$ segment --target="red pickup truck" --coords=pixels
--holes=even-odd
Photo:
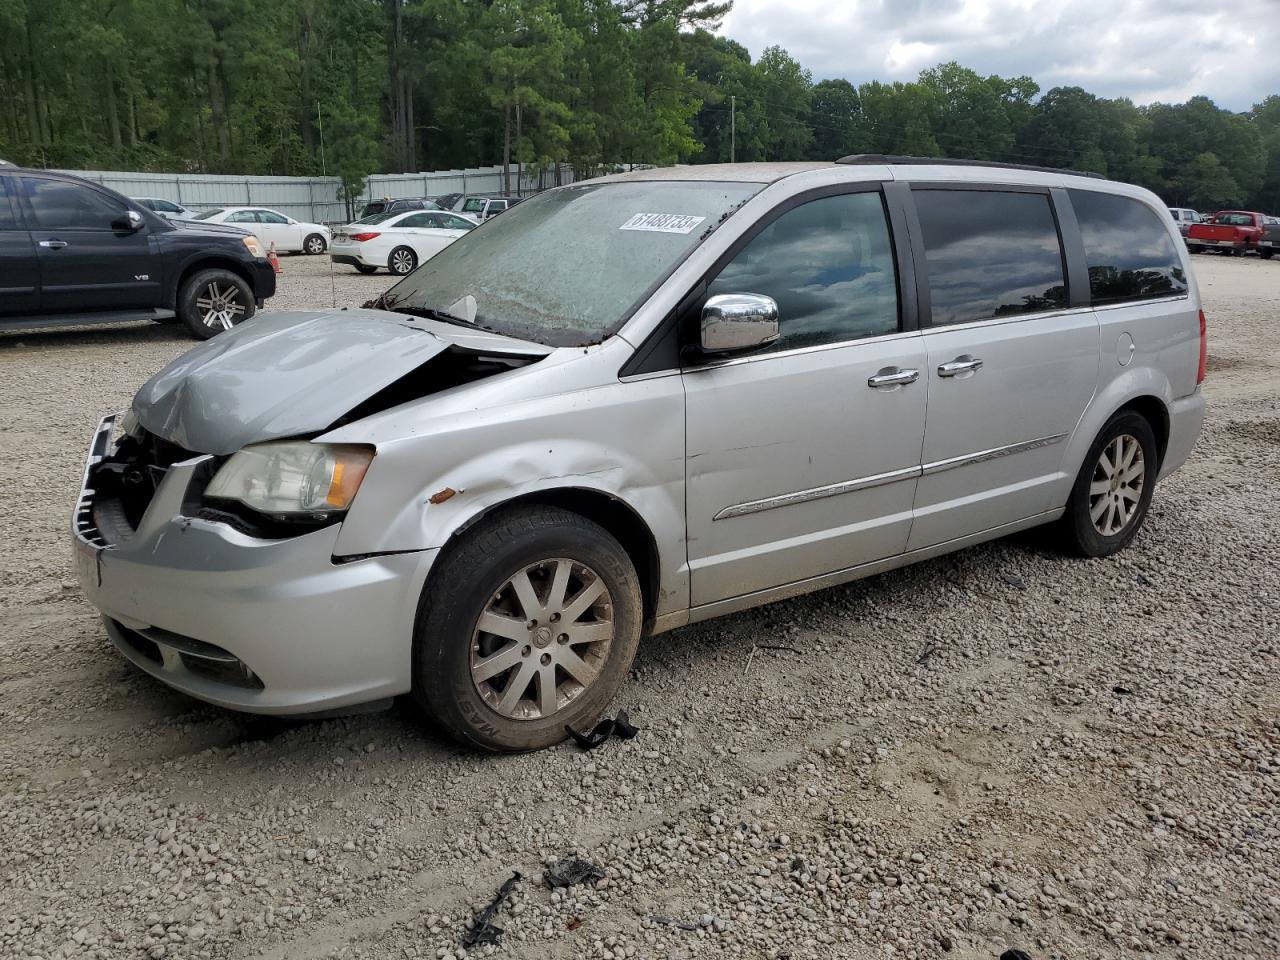
[[[1257,212],[1227,210],[1218,212],[1206,223],[1194,224],[1188,229],[1185,240],[1189,250],[1194,254],[1209,249],[1217,249],[1232,255],[1241,255],[1247,251],[1258,249],[1258,241],[1262,236],[1266,216]]]

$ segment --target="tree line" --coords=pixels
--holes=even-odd
[[[777,45],[753,61],[744,46],[714,33],[731,4],[714,0],[0,0],[0,157],[28,165],[66,168],[289,175],[337,174],[355,192],[368,174],[506,164],[534,170],[549,184],[570,168],[580,177],[620,164],[815,159],[867,152],[996,160],[1089,170],[1150,187],[1172,204],[1208,209],[1234,205],[1280,212],[1280,95],[1269,96],[1244,113],[1222,109],[1203,96],[1181,104],[1136,105],[1126,99],[1105,99],[1075,86],[1040,90],[1032,78],[987,76],[955,63],[940,64],[910,82],[821,80]]]

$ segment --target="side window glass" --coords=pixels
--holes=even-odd
[[[863,192],[812,200],[782,214],[751,240],[709,285],[708,294],[751,293],[772,297],[778,304],[780,337],[769,349],[786,350],[891,333],[899,329],[899,307],[895,265],[884,206],[879,192]]]
[[[19,229],[10,195],[11,188],[8,178],[0,177],[0,230],[14,230]]]
[[[913,191],[923,234],[932,308],[932,326],[939,326],[1063,308],[1068,304],[1062,250],[1048,195],[1007,191],[920,189]]]
[[[70,182],[31,177],[22,179],[25,194],[34,220],[34,227],[41,230],[60,229],[88,229],[111,230],[113,222],[125,214],[127,208],[123,203],[87,186]]]
[[[242,210],[231,213],[226,218],[226,222],[237,223],[246,223],[257,222],[257,217],[253,211]]]
[[[416,228],[430,226],[425,214],[413,214],[399,221],[396,225],[397,227]]]
[[[451,229],[457,229],[470,230],[474,225],[472,222],[456,216],[450,216],[445,219],[445,226]]]
[[[463,209],[464,212],[481,212],[484,208],[484,201],[480,199],[470,199],[465,202]]]
[[[258,221],[263,223],[276,224],[284,224],[288,223],[288,219],[282,215],[272,211],[263,210],[256,211]]]
[[[1081,189],[1070,189],[1068,194],[1082,234],[1093,305],[1101,305],[1185,294],[1188,289],[1187,278],[1173,241],[1155,212],[1142,202],[1133,198]]]

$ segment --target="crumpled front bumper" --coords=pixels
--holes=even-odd
[[[72,526],[77,575],[88,600],[103,613],[109,635],[121,653],[140,668],[185,693],[214,704],[257,713],[304,714],[350,706],[404,693],[410,690],[412,635],[421,588],[437,551],[427,550],[334,562],[339,524],[287,539],[264,541],[220,523],[184,515],[183,503],[195,472],[208,458],[202,456],[169,466],[134,535],[112,544],[94,526],[91,468],[110,453],[115,417],[107,417],[95,434]]]

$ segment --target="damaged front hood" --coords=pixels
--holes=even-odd
[[[133,412],[146,430],[190,451],[219,455],[231,454],[247,444],[323,431],[366,399],[450,348],[504,354],[545,355],[550,348],[479,331],[377,310],[336,310],[322,313],[300,312],[263,314],[200,345],[166,366],[140,389],[133,400]]]

